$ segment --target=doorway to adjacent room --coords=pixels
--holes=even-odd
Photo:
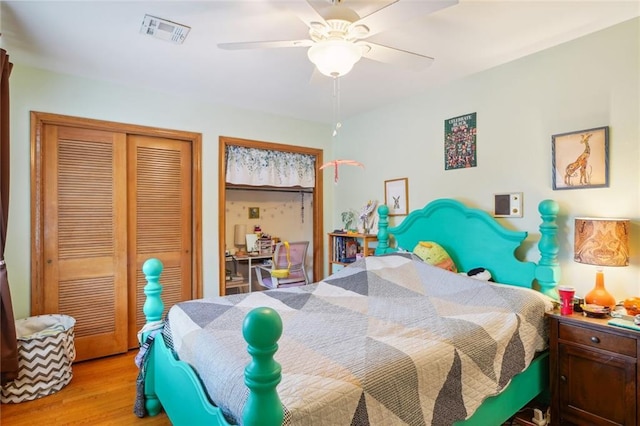
[[[228,224],[227,201],[234,197],[230,191],[255,191],[267,193],[274,190],[288,193],[300,198],[302,207],[306,205],[311,208],[304,209],[301,213],[305,219],[311,222],[310,230],[311,234],[307,239],[313,242],[311,252],[313,261],[311,281],[316,282],[322,274],[323,256],[323,189],[321,175],[317,174],[319,165],[323,164],[322,150],[318,149],[243,139],[221,136],[219,141],[219,239],[220,269],[219,273],[220,281],[220,295],[226,294],[226,273],[225,268],[226,258],[225,253],[228,248],[227,241],[233,236],[228,236]],[[309,155],[315,157],[315,184],[313,188],[300,188],[294,187],[282,188],[263,186],[247,186],[229,185],[226,180],[226,170],[227,150],[228,146],[238,146],[257,149]],[[288,238],[285,234],[281,237]]]

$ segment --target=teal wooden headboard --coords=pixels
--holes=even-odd
[[[559,204],[552,200],[544,200],[539,205],[542,222],[540,226],[541,238],[538,244],[540,259],[538,263],[521,261],[515,257],[515,251],[528,236],[528,232],[508,230],[484,211],[466,206],[460,202],[452,199],[439,199],[427,204],[424,208],[411,212],[398,227],[388,227],[388,208],[385,204],[378,207],[379,223],[377,254],[391,253],[400,250],[412,251],[416,244],[421,241],[433,241],[443,246],[452,258],[460,271],[468,271],[473,268],[482,267],[490,271],[496,282],[531,288],[537,284],[539,291],[556,299],[558,298],[556,287],[560,274],[557,258],[558,248],[556,218]],[[395,248],[390,243],[391,234],[395,241]]]

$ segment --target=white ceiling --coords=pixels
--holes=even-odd
[[[247,108],[328,123],[333,119],[332,83],[329,77],[311,79],[313,68],[306,55],[306,48],[292,48],[230,51],[219,49],[217,43],[248,41],[304,39],[308,37],[308,28],[291,10],[291,0],[199,1],[2,1],[0,41],[14,62],[59,72],[167,92],[210,102]],[[424,16],[418,14],[392,28],[371,37],[370,41],[434,57],[433,66],[419,72],[363,58],[340,82],[340,114],[342,119],[420,92],[619,23],[640,15],[640,0],[563,1],[555,0],[459,0],[458,4]],[[178,45],[139,34],[145,13],[190,26],[191,30],[184,44]],[[405,8],[430,0],[400,0]],[[345,5],[363,3],[357,0],[344,0]]]

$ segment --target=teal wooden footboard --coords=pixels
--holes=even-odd
[[[149,415],[157,415],[163,407],[173,425],[220,425],[229,426],[220,409],[211,403],[199,378],[190,365],[176,359],[172,352],[166,345],[162,337],[159,333],[154,340],[148,360],[145,381],[145,407]],[[253,359],[245,368],[245,384],[250,391],[243,413],[243,424],[250,426],[258,426],[281,425],[284,415],[282,406],[275,387],[281,382],[281,368],[273,357],[278,348],[277,341],[282,333],[282,321],[277,312],[269,308],[257,308],[248,313],[243,323],[242,332],[248,344],[247,350]],[[162,263],[157,259],[149,259],[142,265],[147,282],[144,291],[147,298],[143,308],[148,324],[160,320],[163,309],[159,279],[162,269]]]
[[[223,416],[220,409],[209,403],[205,394],[201,391],[202,385],[191,367],[186,363],[176,360],[162,338],[158,337],[154,342],[148,365],[145,394],[146,398],[146,407],[150,415],[157,415],[163,407],[173,424],[179,425],[196,424],[221,425],[228,425]],[[185,401],[190,401],[186,405]]]

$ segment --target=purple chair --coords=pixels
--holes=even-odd
[[[309,280],[305,269],[305,265],[309,241],[289,242],[289,260],[287,260],[287,253],[284,243],[278,243],[275,248],[273,256],[273,260],[270,265],[258,265],[255,269],[258,282],[261,286],[270,289],[298,286],[309,284]],[[272,270],[286,269],[290,263],[289,272],[287,278],[277,278],[271,275]]]

